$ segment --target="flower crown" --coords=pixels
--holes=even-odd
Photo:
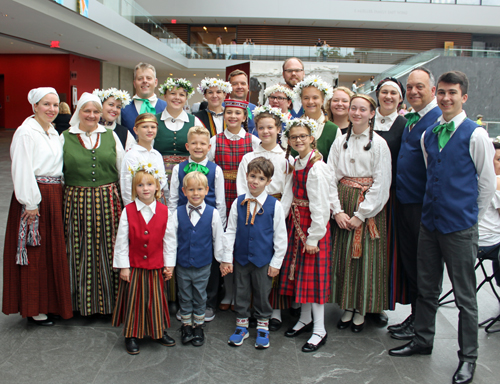
[[[230,83],[216,78],[206,78],[201,81],[201,82],[197,88],[198,92],[202,95],[204,95],[206,90],[207,90],[212,87],[216,87],[223,92],[227,94],[228,94],[232,92],[232,87]]]
[[[292,100],[296,97],[293,91],[286,87],[280,84],[276,84],[276,85],[270,87],[266,89],[264,93],[267,99],[271,94],[278,92],[285,93],[286,97]]]
[[[127,91],[117,90],[119,89],[113,87],[106,90],[95,89],[93,92],[94,95],[98,96],[102,103],[110,97],[114,97],[117,100],[122,102],[121,109],[125,108],[131,102],[131,98],[128,92]]]
[[[161,95],[165,95],[167,90],[171,91],[172,89],[177,88],[183,88],[187,93],[187,98],[189,99],[192,95],[194,93],[194,89],[190,81],[183,78],[173,79],[175,78],[167,78],[167,80],[159,87],[159,91]]]
[[[252,112],[254,118],[260,114],[266,112],[276,116],[279,117],[281,122],[283,123],[287,123],[288,121],[287,117],[286,116],[279,108],[271,107],[267,105],[263,105],[263,106],[256,107]]]
[[[303,118],[298,118],[289,120],[286,124],[286,128],[284,134],[288,139],[290,131],[293,127],[301,126],[304,126],[309,128],[311,132],[311,136],[312,134],[314,136],[318,128],[318,124],[316,120],[307,117]]]
[[[300,97],[302,93],[303,88],[311,86],[315,87],[324,93],[325,99],[330,99],[333,95],[333,90],[331,86],[319,77],[313,75],[307,77],[302,81],[297,84],[294,88],[294,93]]]
[[[127,170],[131,173],[132,179],[138,171],[143,171],[150,174],[157,180],[161,183],[163,179],[163,177],[160,173],[158,168],[154,167],[152,163],[147,163],[142,161],[138,163],[137,167],[133,168],[129,165]]]

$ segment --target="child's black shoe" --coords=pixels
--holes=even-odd
[[[162,338],[156,340],[161,344],[161,345],[169,347],[172,347],[176,345],[176,343],[174,339],[168,335],[166,331],[165,331],[162,337]]]
[[[192,341],[194,336],[193,335],[193,329],[192,325],[188,325],[184,324],[181,329],[182,339],[183,340],[181,340],[183,344],[186,344]]]
[[[205,340],[204,334],[203,327],[202,325],[198,325],[193,328],[193,337],[192,342],[191,340],[193,346],[201,346],[204,344]]]

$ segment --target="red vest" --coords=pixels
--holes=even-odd
[[[137,210],[136,202],[132,202],[126,206],[127,215],[129,226],[129,252],[130,266],[134,268],[139,268],[151,270],[156,269],[160,269],[164,267],[163,250],[163,239],[166,229],[168,218],[168,208],[159,202],[156,203],[156,212],[147,225],[140,211]]]

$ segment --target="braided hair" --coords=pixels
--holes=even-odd
[[[350,105],[351,105],[353,100],[357,98],[361,98],[369,102],[371,111],[376,111],[376,104],[374,99],[367,95],[361,94],[357,94],[351,98]],[[369,142],[363,147],[366,151],[370,150],[374,132],[374,117],[369,120],[369,129],[370,127],[369,136]],[[343,146],[346,150],[348,147],[348,142],[350,137],[352,133],[352,121],[349,124],[345,142]]]

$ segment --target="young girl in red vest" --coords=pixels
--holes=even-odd
[[[301,314],[297,323],[285,332],[285,337],[295,337],[306,331],[313,331],[312,335],[302,348],[302,352],[313,352],[326,342],[327,334],[324,324],[324,305],[328,300],[330,293],[331,275],[330,256],[330,228],[329,185],[331,177],[329,169],[322,160],[322,156],[316,149],[316,142],[314,135],[318,125],[315,120],[306,118],[289,120],[284,136],[288,143],[286,157],[287,159],[292,148],[299,154],[295,159],[293,174],[293,199],[287,222],[288,234],[288,249],[283,262],[280,275],[280,294],[294,297],[295,302],[302,304]]]
[[[120,269],[120,285],[112,321],[113,327],[124,323],[125,348],[129,354],[139,354],[138,340],[146,336],[150,336],[161,344],[169,347],[175,345],[175,340],[168,336],[166,328],[170,326],[170,321],[167,302],[164,293],[164,277],[166,281],[172,276],[167,273],[166,264],[165,236],[168,217],[168,208],[156,200],[160,198],[160,186],[159,173],[147,164],[140,164],[138,168],[133,171],[132,192],[133,202],[127,205],[121,216],[115,247],[113,267]]]
[[[248,102],[239,100],[229,100],[225,100],[224,119],[226,130],[214,136],[210,140],[211,148],[207,156],[209,160],[220,166],[223,171],[227,214],[228,216],[232,204],[237,197],[236,179],[239,165],[242,159],[245,154],[251,152],[258,147],[260,143],[260,139],[248,132],[247,120],[248,114],[247,110],[248,106]],[[227,310],[233,302],[233,275],[229,274],[224,278],[225,296],[219,307],[222,310]]]

